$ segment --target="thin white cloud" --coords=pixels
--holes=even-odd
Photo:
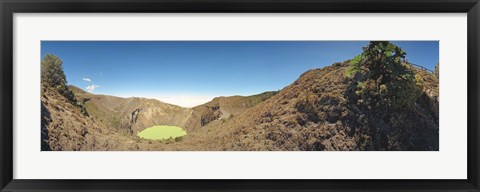
[[[101,87],[99,85],[95,85],[93,84],[88,86],[87,85],[86,90],[89,92],[93,92],[96,88]]]
[[[87,78],[83,78],[84,81],[91,82],[91,79]]]

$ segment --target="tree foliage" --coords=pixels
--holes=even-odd
[[[73,92],[68,88],[67,83],[66,77],[63,70],[63,61],[57,56],[52,54],[48,54],[41,60],[41,82],[42,88],[50,88],[54,90],[67,98],[73,105],[78,105],[75,97]]]
[[[41,64],[41,78],[42,86],[48,87],[52,87],[58,89],[64,89],[66,86],[67,81],[63,70],[63,61],[58,57],[52,54],[48,54],[42,59]]]
[[[363,48],[363,53],[357,56],[350,61],[350,65],[346,73],[347,76],[354,79],[353,89],[356,95],[357,104],[365,106],[369,108],[382,107],[388,107],[401,108],[414,103],[421,93],[422,82],[420,76],[414,74],[410,67],[405,60],[406,53],[399,47],[387,41],[371,41],[368,46]]]

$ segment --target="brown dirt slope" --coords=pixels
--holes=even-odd
[[[273,96],[277,92],[271,91],[255,95],[249,96],[241,96],[219,97],[215,98],[209,102],[193,108],[193,112],[186,124],[185,127],[190,130],[194,130],[204,126],[214,121],[220,121],[224,122],[244,112],[248,109],[264,101]]]
[[[58,151],[115,151],[148,150],[168,150],[169,144],[173,141],[158,142],[143,140],[116,127],[107,126],[108,124],[96,121],[92,115],[82,112],[82,105],[74,105],[66,98],[52,89],[48,88],[42,90],[41,97],[41,111],[42,115],[41,128],[42,151],[47,151],[51,150]],[[70,87],[71,90],[78,92],[75,88]]]
[[[352,80],[346,78],[344,74],[348,65],[348,61],[319,69],[307,71],[296,81],[269,99],[227,122],[208,125],[199,135],[209,135],[198,138],[210,138],[197,141],[204,150],[438,150],[438,132],[439,128],[438,113],[438,79],[431,74],[420,70],[414,71],[422,76],[424,84],[424,93],[415,103],[414,108],[395,111],[378,111],[362,109],[347,99],[350,93],[347,89]]]
[[[42,150],[80,150],[85,143],[85,136],[88,132],[88,128],[95,128],[95,125],[92,119],[82,113],[80,109],[69,102],[65,97],[49,88],[47,88],[42,90],[41,99],[41,110]]]

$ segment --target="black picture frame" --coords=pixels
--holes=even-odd
[[[0,0],[1,18],[1,37],[0,56],[1,60],[0,107],[1,118],[0,123],[0,188],[4,191],[149,191],[333,191],[370,191],[374,190],[387,191],[437,191],[441,190],[452,191],[479,191],[479,133],[478,114],[479,106],[478,97],[480,81],[479,60],[479,50],[480,42],[479,37],[480,7],[479,0],[304,0],[83,0]],[[453,12],[468,13],[468,163],[468,179],[464,180],[33,180],[13,179],[13,99],[13,13],[120,13],[122,12],[135,13],[155,12],[200,13],[206,12],[243,13],[263,12],[268,13],[310,13],[317,12],[340,13],[394,13]]]

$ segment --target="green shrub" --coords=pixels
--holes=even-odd
[[[371,41],[368,46],[363,48],[363,53],[357,56],[350,61],[350,65],[345,74],[348,77],[354,79],[353,89],[357,97],[357,104],[364,106],[368,108],[385,107],[401,108],[414,103],[416,99],[420,96],[422,83],[421,77],[414,74],[412,70],[407,67],[405,60],[406,53],[399,47],[387,41]]]
[[[175,140],[175,142],[179,142],[183,140],[183,137],[176,137]]]

